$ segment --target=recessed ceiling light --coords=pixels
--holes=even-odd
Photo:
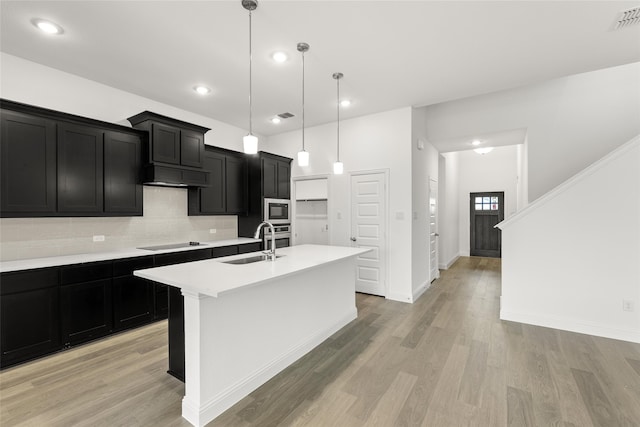
[[[475,152],[483,155],[488,153],[492,151],[493,149],[493,147],[484,147],[482,148],[478,148],[474,149]]]
[[[274,124],[278,124],[282,121],[281,120],[279,117],[275,117],[271,119],[271,122]]]
[[[31,19],[32,24],[42,31],[47,34],[54,35],[61,35],[64,31],[62,27],[55,23],[47,20],[38,18]]]
[[[273,60],[278,63],[282,63],[288,60],[288,56],[286,53],[282,52],[275,52],[272,56]]]
[[[481,144],[481,141],[479,140],[475,140],[471,142],[471,145],[476,146],[477,146]]]
[[[349,107],[351,105],[351,101],[347,99],[340,101],[340,105],[343,107]]]
[[[211,91],[211,89],[205,86],[201,85],[196,85],[198,86],[194,86],[193,89],[194,91],[201,95],[205,95],[210,93]]]

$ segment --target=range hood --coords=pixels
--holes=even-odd
[[[209,186],[209,172],[202,170],[195,170],[155,164],[148,164],[144,166],[144,175],[143,184],[148,185],[185,188],[190,186],[201,187]]]

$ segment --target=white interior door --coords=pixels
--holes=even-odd
[[[429,244],[430,245],[429,252],[430,282],[438,278],[439,278],[438,257],[438,246],[437,237],[439,236],[438,231],[438,182],[431,178],[429,181]]]
[[[372,249],[373,250],[357,258],[356,291],[375,295],[386,296],[386,203],[385,184],[386,180],[385,173],[379,173],[351,175],[351,240],[353,246]]]

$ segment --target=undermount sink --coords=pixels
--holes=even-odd
[[[231,264],[241,265],[242,264],[248,264],[263,261],[270,261],[270,257],[267,255],[256,255],[258,256],[254,256],[236,259],[225,261],[221,261],[222,263]],[[276,255],[276,259],[281,257],[284,255]]]

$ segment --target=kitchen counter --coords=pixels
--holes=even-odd
[[[256,286],[319,266],[328,264],[368,252],[371,249],[318,245],[301,245],[276,249],[278,258],[275,262],[263,261],[247,264],[228,264],[224,261],[246,258],[250,255],[244,254],[174,265],[146,269],[135,271],[134,275],[157,282],[180,288],[184,291],[212,297],[219,297],[252,286]]]
[[[0,262],[0,273],[50,267],[101,261],[105,261],[125,258],[145,256],[210,248],[261,242],[261,239],[243,238],[204,242],[199,245],[186,247],[160,250],[149,250],[134,248],[129,248],[115,251],[59,256],[17,260]]]
[[[315,245],[302,245],[277,249],[277,254],[283,256],[274,261],[266,260],[248,264],[227,264],[223,262],[257,255],[247,254],[134,271],[134,275],[180,288],[183,296],[184,323],[179,325],[184,334],[184,361],[185,393],[182,403],[182,416],[195,426],[205,425],[356,318],[355,287],[357,258],[372,249]],[[175,320],[170,317],[169,329]]]

